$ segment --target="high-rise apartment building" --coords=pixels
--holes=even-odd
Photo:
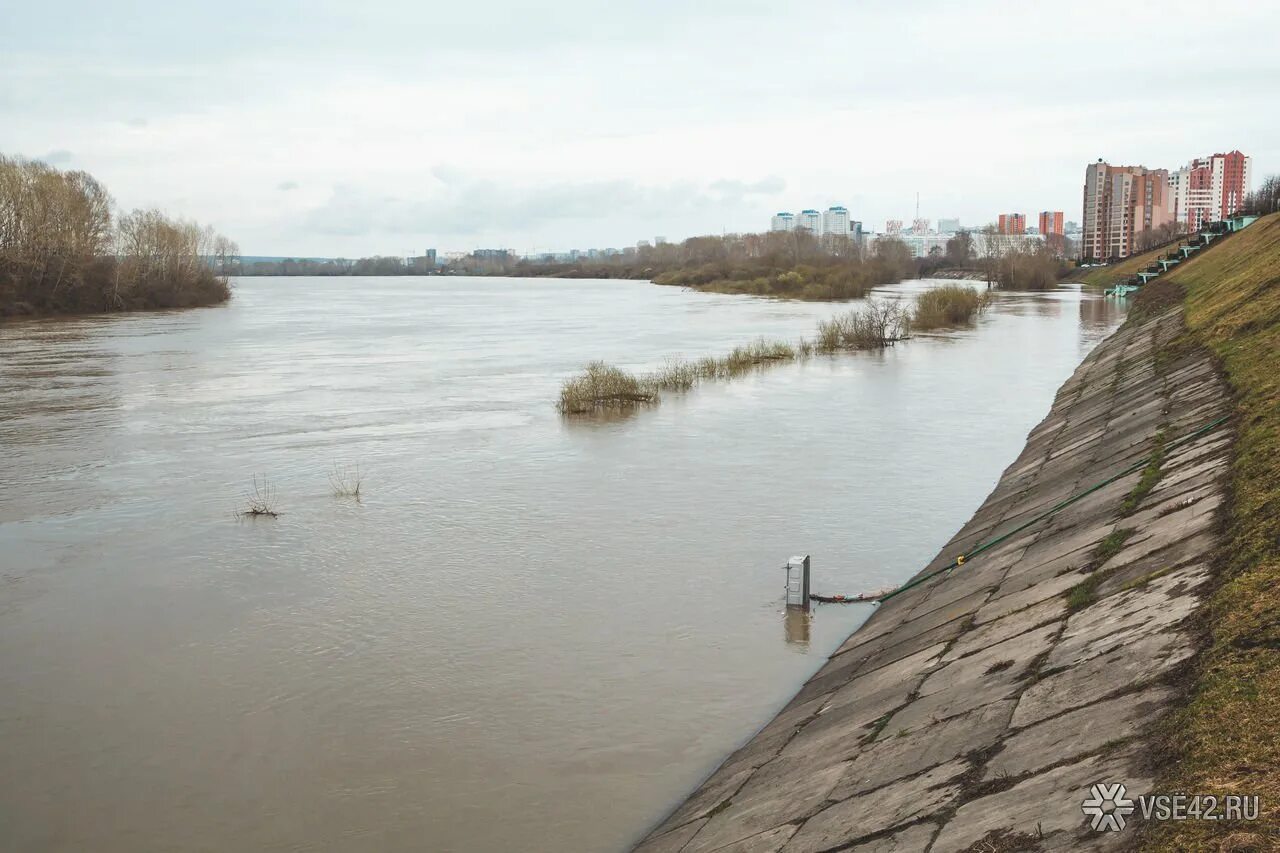
[[[955,234],[961,229],[959,218],[942,218],[938,220],[938,234]]]
[[[1168,171],[1164,169],[1150,169],[1140,166],[1112,166],[1100,160],[1087,167],[1083,196],[1083,216],[1081,257],[1089,259],[1125,258],[1134,252],[1137,235],[1174,221],[1174,194]]]
[[[1197,230],[1205,223],[1222,220],[1239,209],[1250,188],[1251,158],[1237,150],[1226,153],[1220,153],[1196,159],[1183,168],[1170,173],[1169,180],[1175,221],[1184,223],[1189,231]]]
[[[823,218],[821,213],[814,209],[806,209],[801,211],[796,220],[796,229],[804,228],[815,235],[822,235]]]
[[[1047,237],[1055,235],[1061,237],[1064,233],[1064,215],[1062,211],[1042,211],[1039,215],[1038,229],[1040,234]]]
[[[900,220],[886,220],[885,235],[892,237],[897,237],[901,236],[903,228],[903,222]]]
[[[831,206],[823,215],[822,229],[824,234],[846,236],[850,234],[851,222],[848,210],[842,206]]]
[[[1026,232],[1026,219],[1024,214],[1014,213],[1007,214],[999,214],[997,228],[999,234],[1006,235],[1024,235]]]
[[[795,216],[789,212],[779,212],[772,217],[770,231],[790,231],[795,229]]]
[[[916,236],[923,236],[929,234],[931,227],[931,221],[923,218],[914,218],[912,226],[912,234]]]

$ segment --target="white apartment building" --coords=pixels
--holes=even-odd
[[[831,206],[823,215],[822,229],[824,234],[847,236],[851,234],[851,221],[849,212],[844,206]]]
[[[823,231],[823,216],[818,210],[812,209],[801,210],[801,212],[796,220],[796,228],[802,228],[808,230],[816,236],[822,235]]]
[[[794,215],[789,212],[779,212],[772,217],[770,231],[789,231],[794,230],[796,223]]]

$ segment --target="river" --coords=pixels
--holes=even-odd
[[[807,621],[782,610],[782,565],[791,554],[812,554],[816,591],[851,593],[903,580],[935,553],[984,498],[1076,364],[1121,319],[1114,304],[1072,288],[1049,294],[1000,294],[974,329],[918,337],[883,352],[818,358],[700,387],[624,418],[568,421],[553,409],[560,381],[593,358],[642,369],[675,355],[719,354],[759,336],[795,338],[847,306],[704,294],[636,282],[444,278],[240,279],[231,304],[205,310],[0,323],[0,847],[17,850],[555,851],[623,850],[774,713],[869,611],[869,605],[823,606]],[[237,518],[256,473],[277,490],[279,518]],[[333,495],[327,472],[357,463],[364,476],[361,500]],[[908,282],[882,291],[907,296],[930,283]]]

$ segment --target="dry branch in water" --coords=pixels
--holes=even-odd
[[[240,516],[254,517],[265,516],[275,518],[280,513],[276,510],[277,500],[277,495],[275,487],[265,476],[254,475],[252,490],[245,493],[244,497],[246,509],[241,512]]]
[[[364,476],[359,467],[358,463],[351,466],[339,466],[335,461],[334,466],[328,475],[329,482],[335,496],[353,497],[359,500],[361,495],[362,484]]]

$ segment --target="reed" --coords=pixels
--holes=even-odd
[[[925,291],[916,297],[912,320],[914,328],[923,330],[967,325],[984,311],[989,301],[989,294],[964,285],[946,285]]]
[[[277,492],[275,487],[266,476],[254,475],[251,490],[245,492],[243,498],[245,508],[239,513],[243,517],[278,517],[279,513],[277,509]]]
[[[565,381],[561,389],[558,409],[565,414],[579,414],[613,408],[624,408],[656,402],[657,394],[652,386],[630,373],[600,361],[588,363],[583,372]]]
[[[818,324],[818,339],[813,346],[817,352],[830,353],[845,350],[881,349],[907,337],[911,329],[911,314],[896,301],[870,301],[862,307],[833,317]]]

